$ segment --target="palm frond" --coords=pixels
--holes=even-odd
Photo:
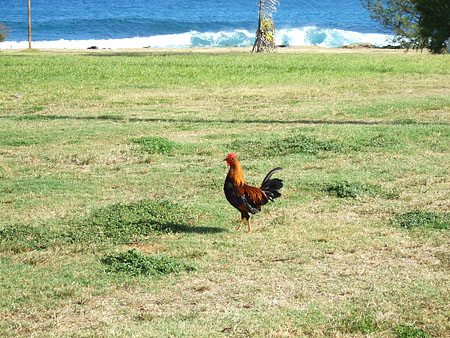
[[[263,13],[268,16],[271,16],[272,13],[276,12],[277,8],[279,4],[280,0],[260,0],[260,6]]]
[[[258,27],[256,33],[256,38],[253,47],[252,51],[261,52],[265,50],[268,51],[273,51],[275,47],[275,27],[272,15],[277,9],[277,7],[279,4],[280,0],[259,0],[258,21]]]

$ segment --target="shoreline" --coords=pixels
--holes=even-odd
[[[150,47],[140,48],[97,48],[75,49],[53,48],[34,48],[30,49],[26,48],[18,49],[0,49],[0,54],[30,53],[41,52],[47,53],[66,54],[91,53],[99,54],[106,53],[140,53],[157,54],[161,53],[178,54],[202,53],[217,54],[225,54],[229,53],[234,54],[252,53],[252,46],[246,47],[200,47],[178,48],[154,48]],[[353,44],[340,47],[304,46],[295,46],[277,47],[274,52],[264,53],[262,54],[285,54],[308,53],[393,53],[426,54],[430,53],[424,50],[423,52],[392,46],[381,47],[373,46],[366,44]]]
[[[109,38],[60,38],[49,40],[33,40],[34,46],[40,49],[86,49],[90,48],[101,49],[105,48],[116,49],[129,48],[133,49],[138,48],[191,48],[252,47],[255,39],[255,32],[243,29],[233,29],[231,30],[209,31],[188,31],[180,33],[162,34],[158,35]],[[275,44],[294,47],[301,46],[316,46],[330,48],[338,48],[346,45],[359,44],[365,44],[382,47],[388,45],[393,36],[380,33],[367,33],[331,28],[322,28],[314,26],[303,26],[305,27],[282,28],[276,31]],[[22,49],[28,47],[28,40],[24,35],[21,40],[8,40],[0,43],[0,50],[9,49]]]

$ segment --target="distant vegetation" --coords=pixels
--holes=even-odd
[[[445,53],[448,47],[448,43],[450,36],[450,4],[448,0],[363,0],[363,2],[370,12],[372,17],[378,21],[383,25],[393,30],[396,36],[393,41],[408,48],[421,49],[428,48],[434,53]]]
[[[7,37],[9,32],[9,28],[5,26],[5,25],[0,22],[0,42],[5,41]]]

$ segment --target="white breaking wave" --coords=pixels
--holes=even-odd
[[[283,29],[278,29],[276,37],[276,42],[278,45],[297,46],[310,46],[333,47],[341,47],[347,45],[359,43],[367,43],[379,47],[384,46],[390,43],[392,36],[376,33],[362,33],[336,29],[323,29],[311,26],[301,28]]]
[[[251,46],[255,38],[255,34],[246,30],[234,30],[232,31],[208,32],[198,32],[194,31],[178,34],[173,34],[159,35],[147,37],[139,37],[116,39],[67,40],[62,39],[53,41],[32,41],[32,47],[39,49],[86,49],[90,47],[95,47],[101,49],[108,49],[153,48],[181,48],[204,47],[230,47],[235,46],[240,47]],[[279,29],[276,32],[276,44],[290,46],[306,46],[339,47],[346,45],[357,43],[368,43],[377,46],[383,46],[389,44],[391,36],[383,34],[373,33],[363,33],[334,29],[323,29],[313,26],[299,28]],[[0,49],[24,49],[28,48],[28,41],[5,41],[0,44]]]
[[[94,46],[100,49],[111,49],[134,48],[156,47],[165,48],[185,48],[190,47],[192,34],[190,33],[184,33],[182,34],[161,35],[146,37],[140,37],[116,39],[99,39],[77,40],[63,40],[65,39],[50,41],[32,41],[32,48],[43,49],[86,49]],[[0,44],[0,49],[23,49],[28,48],[28,41],[5,41]]]

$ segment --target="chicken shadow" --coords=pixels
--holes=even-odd
[[[157,230],[164,232],[182,233],[203,234],[213,234],[218,233],[225,232],[225,229],[216,227],[203,226],[199,226],[189,225],[181,223],[163,223],[161,222],[157,224]]]

